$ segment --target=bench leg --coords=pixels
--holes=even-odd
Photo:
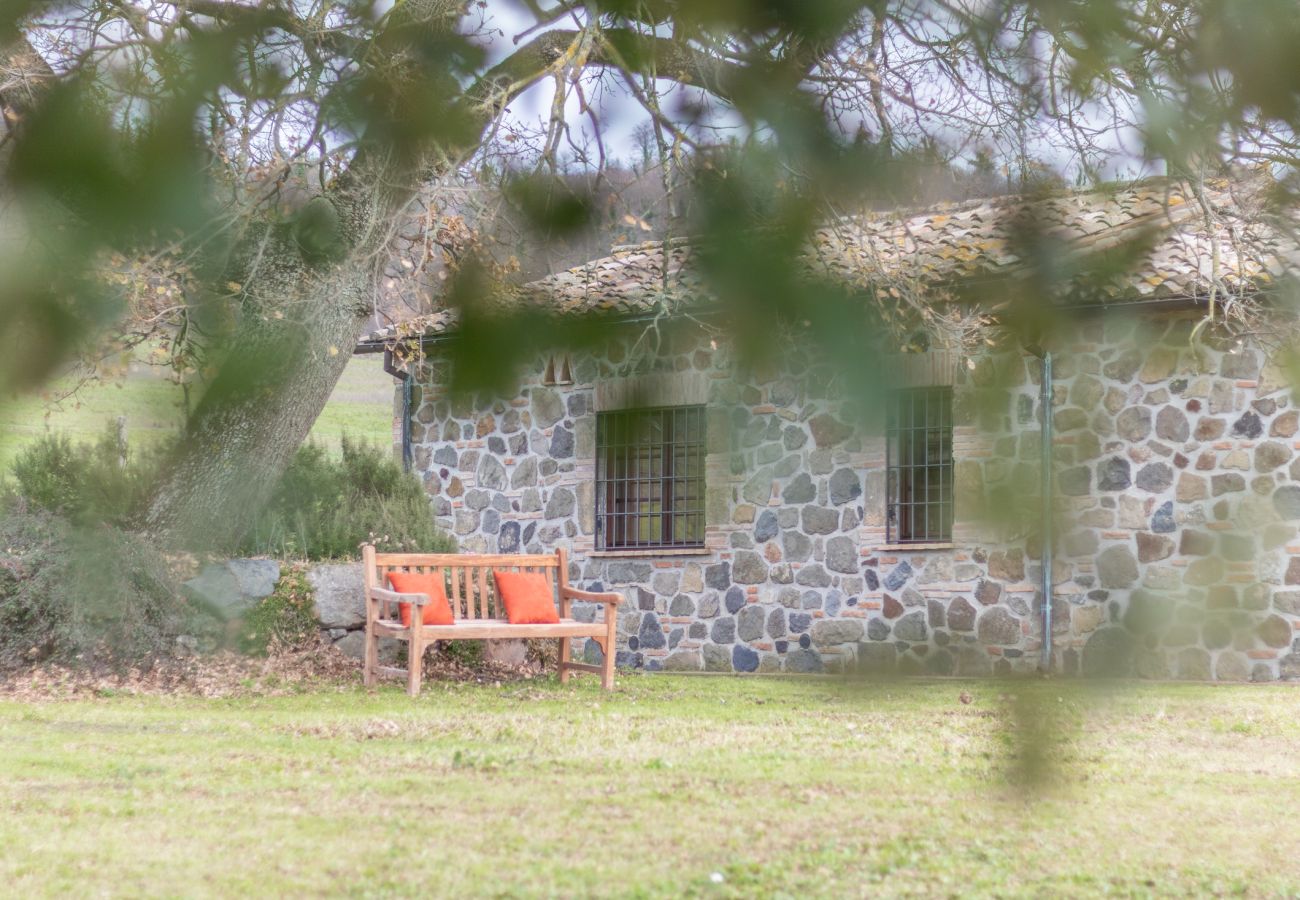
[[[366,687],[373,687],[377,681],[378,636],[371,628],[367,628],[364,637],[364,659],[363,682]]]
[[[571,660],[571,638],[564,637],[559,639],[558,664],[559,679],[561,684],[566,684],[570,677],[570,671],[567,665]]]
[[[607,634],[604,642],[603,651],[604,649],[601,677],[602,689],[607,690],[612,690],[614,686],[614,679],[616,652],[616,638],[617,616],[613,608],[606,607],[605,613],[607,622]]]
[[[422,667],[424,651],[424,646],[419,628],[412,628],[408,645],[407,692],[412,698],[419,695],[422,683]]]

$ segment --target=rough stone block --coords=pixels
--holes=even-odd
[[[253,598],[243,594],[233,573],[223,564],[212,564],[204,567],[199,576],[184,583],[182,587],[185,592],[192,600],[205,606],[222,620],[231,620],[241,618],[255,602]]]
[[[1126,588],[1138,580],[1137,562],[1132,553],[1126,546],[1112,546],[1097,556],[1096,567],[1101,586],[1108,588]]]
[[[1190,432],[1188,419],[1183,411],[1174,406],[1164,406],[1156,416],[1156,433],[1162,439],[1177,443],[1181,443],[1187,440]]]
[[[1015,617],[1004,607],[996,606],[987,609],[978,617],[977,630],[979,640],[981,644],[1006,646],[1018,644],[1022,637],[1020,620]],[[894,632],[897,636],[897,625]]]
[[[701,652],[696,650],[676,650],[662,660],[662,670],[671,672],[684,671],[700,671],[703,667],[703,661]]]
[[[855,619],[832,619],[818,621],[812,626],[812,641],[819,646],[829,646],[857,642],[864,636],[865,630],[861,620]]]
[[[1115,423],[1116,430],[1119,436],[1130,443],[1138,443],[1145,440],[1150,434],[1152,429],[1152,415],[1149,408],[1141,406],[1131,406],[1120,412],[1116,418]]]
[[[760,640],[763,636],[766,614],[764,609],[757,605],[747,605],[736,615],[736,633],[741,641],[749,642]],[[795,616],[791,615],[791,623],[793,624]]]
[[[911,642],[924,642],[927,636],[926,613],[918,610],[907,614],[900,618],[894,625],[893,634],[896,639]],[[1019,637],[1017,625],[1017,642]]]
[[[307,570],[307,579],[313,590],[316,617],[324,627],[354,628],[364,625],[365,617],[363,568],[359,563],[315,564]]]

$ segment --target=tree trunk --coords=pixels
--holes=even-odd
[[[154,490],[145,518],[146,530],[165,546],[192,549],[231,550],[237,545],[276,486],[281,475],[320,414],[349,359],[366,320],[364,309],[370,286],[368,277],[344,266],[328,278],[308,279],[305,294],[316,294],[306,315],[292,319],[253,322],[242,328],[225,352],[225,361],[190,416],[183,439]]]

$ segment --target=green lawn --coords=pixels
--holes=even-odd
[[[385,447],[392,446],[394,380],[383,369],[383,359],[380,353],[352,357],[324,409],[312,429],[310,439],[318,441],[333,449],[337,447],[342,436],[364,439]]]
[[[414,702],[392,687],[371,695],[350,687],[289,696],[217,700],[118,696],[86,701],[0,704],[0,881],[12,895],[425,895],[805,896],[946,895],[1294,896],[1300,889],[1300,690],[1282,686],[1135,685],[1102,695],[1068,683],[916,681],[887,683],[657,676],[622,676],[617,692],[603,696],[587,678],[565,688],[546,680],[493,687],[434,683]],[[1034,698],[1020,733],[1049,720],[1066,738],[1043,749],[1063,764],[1047,768],[1037,791],[1015,779],[1014,696]]]
[[[143,446],[176,434],[183,420],[183,399],[181,389],[163,378],[159,370],[136,362],[122,382],[84,386],[73,398],[54,405],[38,395],[0,399],[0,471],[7,471],[18,450],[46,431],[64,432],[75,440],[94,441],[121,416],[126,416],[129,440],[133,446]],[[393,381],[382,369],[381,355],[353,356],[326,407],[311,432],[311,438],[335,449],[343,434],[388,446],[391,442]],[[59,381],[52,388],[54,396],[68,384]]]

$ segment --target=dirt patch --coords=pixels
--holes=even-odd
[[[363,678],[360,662],[327,645],[309,649],[273,650],[265,657],[250,657],[226,650],[212,655],[156,660],[151,666],[118,671],[81,669],[50,663],[0,674],[0,700],[34,700],[84,699],[94,697],[179,695],[217,698],[251,696],[278,696],[314,691],[349,691],[359,689]],[[544,674],[540,666],[531,660],[518,667],[480,660],[466,662],[431,651],[424,664],[424,682],[491,684],[527,681]]]

